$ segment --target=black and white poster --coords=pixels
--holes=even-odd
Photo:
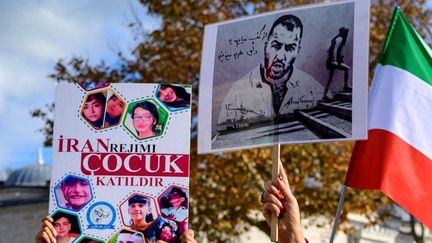
[[[310,5],[241,18],[209,25],[205,27],[200,80],[198,146],[199,153],[257,147],[279,143],[297,143],[362,139],[367,138],[367,95],[368,71],[369,7],[369,1],[349,0],[330,3]]]

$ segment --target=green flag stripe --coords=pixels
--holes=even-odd
[[[427,44],[416,31],[403,14],[399,7],[397,7],[394,12],[393,19],[388,31],[381,55],[378,62],[383,65],[390,65],[398,67],[411,73],[432,86],[432,52],[430,48]]]

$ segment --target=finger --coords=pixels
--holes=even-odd
[[[272,203],[265,203],[263,206],[263,214],[266,219],[269,223],[271,219],[271,215],[275,214],[273,215],[279,216],[280,212],[281,212],[280,208],[276,205]]]
[[[41,229],[42,229],[46,226],[52,225],[50,226],[52,226],[53,219],[49,216],[45,216],[41,221],[42,222]]]
[[[188,231],[190,230],[185,231],[181,236],[182,241],[183,239],[187,238],[190,233]]]
[[[39,243],[43,242],[43,239],[40,231],[35,237],[35,243]]]
[[[287,187],[290,187],[287,175],[284,168],[282,163],[280,159],[279,161],[279,174],[281,177],[284,183],[285,183],[289,186]]]
[[[44,222],[46,220],[52,223],[53,221],[52,217],[51,217],[48,215],[47,214],[44,218],[43,217],[41,221]]]
[[[55,242],[55,237],[53,233],[49,227],[44,227],[43,232],[48,235],[48,237],[52,240],[50,241]]]
[[[278,189],[273,185],[272,181],[266,181],[264,185],[265,191],[272,194],[276,196],[277,198],[282,199],[282,195],[279,191],[279,189]]]
[[[42,232],[42,236],[43,242],[48,243],[53,243],[56,241],[51,241],[49,237],[46,233],[47,232]]]
[[[189,237],[194,238],[194,231],[190,229],[189,229],[185,232],[187,232],[187,236],[191,236]]]
[[[280,191],[284,197],[285,198],[289,200],[294,200],[295,198],[293,194],[292,193],[288,179],[288,178],[280,160],[279,161],[279,175],[276,179],[276,181],[274,184]]]
[[[283,196],[285,200],[289,201],[287,202],[292,202],[296,200],[290,189],[289,184],[286,184],[283,178],[277,177],[276,187],[279,188],[279,189]]]
[[[49,222],[53,223],[52,222],[54,221],[52,217],[48,215],[45,217]]]
[[[269,202],[275,204],[277,207],[282,208],[283,208],[283,205],[281,201],[274,195],[267,192],[264,192],[263,194],[263,198],[265,203]]]
[[[279,191],[275,186],[274,188],[273,182],[269,180],[270,181],[266,181],[264,185],[265,192],[266,191],[274,194],[277,193]]]
[[[57,233],[52,223],[48,221],[48,220],[47,218],[44,222],[43,220],[43,224],[42,227],[44,228],[48,228],[48,229],[51,233],[52,235],[57,236]]]
[[[182,234],[181,238],[181,242],[184,243],[192,243],[196,242],[194,238],[194,234],[193,230],[190,229],[186,231]]]

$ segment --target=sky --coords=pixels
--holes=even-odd
[[[107,1],[99,0],[76,0],[72,1],[62,0],[1,0],[0,5],[0,115],[0,169],[16,169],[37,161],[38,148],[43,145],[44,138],[42,133],[38,131],[43,125],[43,121],[31,117],[30,111],[39,108],[43,108],[54,101],[54,91],[56,82],[46,77],[54,72],[55,63],[60,59],[67,60],[74,56],[89,57],[91,63],[99,63],[102,59],[108,64],[115,65],[117,51],[129,53],[134,44],[131,32],[127,25],[133,18],[132,7],[143,24],[146,30],[150,31],[160,26],[160,20],[154,17],[148,16],[144,7],[134,0],[111,0]],[[51,163],[52,150],[44,147],[43,151],[45,163]]]

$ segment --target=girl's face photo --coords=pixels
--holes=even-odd
[[[102,118],[104,111],[104,106],[99,100],[93,99],[91,100],[86,102],[84,106],[83,113],[84,115],[89,121],[94,122]]]
[[[153,125],[155,125],[156,121],[151,112],[140,107],[139,107],[135,109],[133,116],[133,123],[136,130],[140,133],[146,132],[152,130]]]
[[[166,87],[165,89],[160,88],[158,92],[159,99],[163,102],[173,102],[177,100],[177,96],[174,90],[170,87]]]
[[[112,117],[116,117],[121,115],[124,109],[125,105],[116,95],[114,95],[108,100],[107,105],[107,111],[108,115]]]
[[[73,208],[77,209],[81,209],[86,203],[90,201],[91,197],[90,185],[89,184],[87,180],[81,179],[75,179],[73,180],[69,180],[62,183],[61,187],[64,197]]]

